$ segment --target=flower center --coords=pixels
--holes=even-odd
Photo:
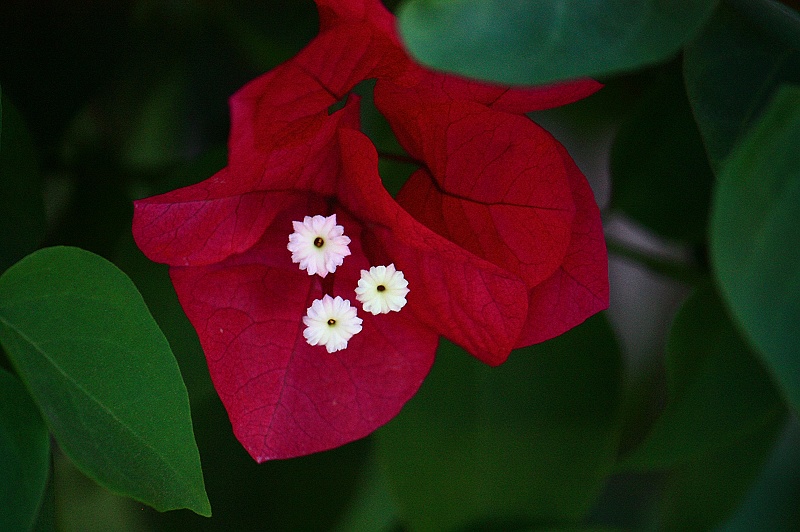
[[[382,285],[378,285],[376,288],[377,291],[382,292],[386,290],[386,288],[385,286],[381,284]]]
[[[324,239],[321,237],[316,237],[313,242],[314,246],[318,248],[321,248],[324,244]]]
[[[332,318],[331,318],[327,320],[327,324],[330,326],[332,326],[336,324],[336,320]]]

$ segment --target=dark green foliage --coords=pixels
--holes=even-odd
[[[598,316],[561,337],[514,353],[506,364],[490,369],[444,341],[430,376],[397,418],[368,439],[305,458],[256,465],[237,441],[211,383],[201,347],[173,292],[166,267],[146,260],[129,235],[133,200],[200,181],[225,165],[229,120],[227,98],[243,84],[295,54],[318,31],[315,3],[270,0],[57,2],[5,2],[0,10],[0,530],[608,530],[649,529],[796,530],[799,522],[800,466],[797,414],[800,407],[800,208],[800,20],[796,2],[771,0],[669,1],[410,0],[385,2],[400,11],[401,35],[423,63],[499,82],[536,83],[597,75],[608,87],[584,102],[538,115],[566,145],[612,146],[596,164],[573,154],[594,185],[610,160],[611,197],[602,214],[620,213],[682,250],[686,263],[615,241],[610,249],[652,272],[678,280],[692,292],[662,329],[668,332],[649,366],[625,340],[633,333],[617,317],[639,312],[618,295],[637,279],[613,277],[611,317]],[[394,194],[417,165],[407,160],[384,119],[373,109],[370,81],[361,84],[363,128],[377,146],[384,185]],[[653,285],[637,285],[640,305],[661,305]]]

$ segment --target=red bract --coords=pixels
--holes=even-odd
[[[231,98],[232,121],[228,166],[202,183],[136,202],[133,230],[138,246],[153,260],[167,263],[182,306],[198,332],[216,389],[227,409],[237,437],[256,460],[293,457],[331,448],[364,436],[393,417],[418,388],[432,364],[439,336],[445,336],[488,364],[502,364],[512,349],[555,337],[608,305],[607,260],[598,211],[588,184],[562,146],[522,113],[569,103],[594,92],[600,86],[591,79],[535,89],[508,89],[431,72],[414,64],[403,51],[394,29],[394,19],[377,0],[319,0],[321,34],[293,59],[245,86]],[[351,338],[346,349],[332,353],[304,341],[302,319],[311,303],[326,294],[353,301],[361,269],[394,263],[409,282],[408,304],[400,311],[374,316],[359,309],[364,329]],[[421,164],[394,200],[385,190],[378,174],[378,154],[369,139],[359,131],[359,100],[347,93],[360,81],[376,77],[375,101],[409,155]],[[351,256],[325,279],[298,269],[286,247],[293,222],[308,216],[333,214],[351,240]],[[328,108],[346,98],[345,106],[333,113]]]

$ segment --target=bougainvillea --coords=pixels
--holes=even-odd
[[[589,186],[564,148],[523,113],[569,103],[595,92],[600,85],[588,79],[544,88],[514,89],[473,82],[423,69],[406,56],[395,32],[393,16],[376,0],[317,0],[321,32],[299,55],[246,85],[231,98],[232,123],[227,167],[199,184],[136,202],[133,231],[138,245],[150,259],[168,264],[177,294],[203,345],[213,382],[227,410],[237,437],[256,460],[293,457],[331,448],[364,436],[392,418],[416,391],[432,365],[439,337],[446,337],[489,365],[502,364],[512,349],[553,338],[608,305],[607,259],[597,206]],[[375,147],[359,128],[359,97],[349,93],[357,83],[375,78],[375,103],[418,168],[394,199],[382,186]]]

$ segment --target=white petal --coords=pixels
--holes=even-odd
[[[292,221],[294,231],[289,237],[288,250],[292,252],[291,258],[294,263],[298,263],[300,268],[306,270],[310,276],[316,274],[324,277],[333,272],[342,264],[345,257],[351,254],[348,245],[351,239],[344,235],[344,228],[336,223],[336,214],[326,217],[318,215],[313,217],[305,216],[302,222]],[[321,239],[322,244],[318,246],[318,239]]]
[[[406,296],[409,292],[408,283],[405,279],[402,271],[396,270],[394,264],[387,266],[372,266],[369,271],[363,269],[355,291],[357,300],[362,303],[362,309],[375,315],[392,311],[400,311],[406,303]]]
[[[337,296],[333,298],[327,294],[321,299],[315,300],[307,310],[307,315],[302,319],[307,328],[302,333],[310,345],[324,345],[329,353],[341,350],[346,348],[349,340],[356,334],[362,330],[362,320],[357,317],[356,309],[351,306],[349,301]]]

